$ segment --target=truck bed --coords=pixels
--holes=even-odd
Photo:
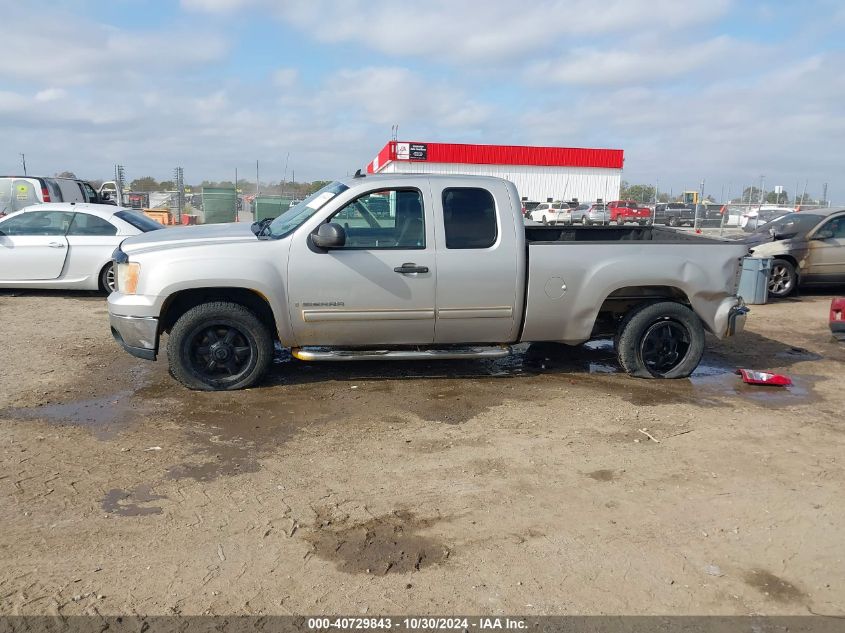
[[[595,227],[571,226],[540,226],[526,225],[525,231],[528,244],[552,244],[564,242],[589,242],[642,241],[667,244],[674,243],[693,242],[697,244],[724,244],[725,240],[707,237],[695,234],[657,226],[599,226]]]
[[[735,294],[741,259],[749,253],[747,245],[654,226],[564,227],[526,226],[528,283],[522,341],[555,341],[576,344],[595,336],[594,326],[601,312],[611,309],[613,303],[624,305],[627,300],[642,301],[644,297],[663,298],[689,304],[702,319],[708,329],[719,338],[726,333],[728,311],[736,301]]]

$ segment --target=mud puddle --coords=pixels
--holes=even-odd
[[[154,515],[162,514],[162,507],[154,505],[148,505],[152,502],[168,498],[165,496],[157,495],[152,492],[150,485],[141,484],[129,490],[117,489],[110,489],[100,503],[105,512],[128,517]]]
[[[132,397],[135,393],[130,390],[124,390],[102,397],[31,407],[10,409],[0,413],[12,419],[25,419],[42,420],[54,425],[74,425],[88,428],[99,439],[110,439],[128,427],[133,419],[132,411],[133,407]]]
[[[407,574],[432,566],[444,563],[452,553],[447,546],[433,538],[418,533],[435,524],[437,520],[420,518],[408,511],[396,511],[390,514],[373,518],[363,523],[349,524],[346,520],[334,521],[329,518],[319,518],[306,538],[313,548],[313,554],[322,559],[334,563],[339,570],[347,573],[383,576],[389,574]]]

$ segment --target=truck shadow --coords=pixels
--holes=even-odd
[[[578,346],[570,346],[554,343],[536,343],[515,345],[513,354],[505,358],[490,360],[395,361],[353,361],[339,363],[297,361],[286,350],[280,350],[270,374],[263,384],[269,386],[334,381],[433,379],[518,378],[550,375],[594,375],[625,374],[618,363],[611,339],[600,339]],[[836,360],[845,360],[845,352],[832,340],[819,341],[822,354],[779,340],[747,332],[733,339],[721,341],[709,336],[704,358],[692,378],[732,374],[739,367],[766,370],[787,371],[796,364],[830,357]],[[642,381],[653,383],[678,381]]]

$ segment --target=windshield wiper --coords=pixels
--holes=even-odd
[[[259,238],[265,235],[270,235],[269,227],[273,220],[273,218],[266,218],[259,221],[252,223],[251,228],[252,232]]]

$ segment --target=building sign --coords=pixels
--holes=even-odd
[[[396,159],[398,160],[427,161],[427,144],[415,143],[408,143],[400,142],[396,144]]]
[[[410,160],[425,161],[427,160],[427,150],[428,148],[426,144],[412,143],[408,145],[409,147]]]

